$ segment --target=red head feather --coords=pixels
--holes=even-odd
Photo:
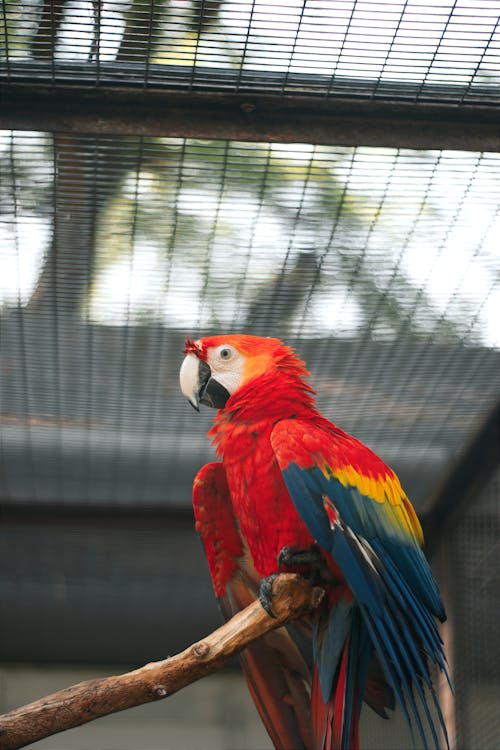
[[[185,347],[183,351],[185,355],[192,353],[200,359],[206,360],[207,354],[207,347],[202,340],[194,341],[188,337],[185,341]]]
[[[193,353],[200,358],[206,360],[208,349],[225,344],[232,345],[242,354],[251,359],[259,357],[271,368],[297,376],[301,378],[308,377],[309,373],[303,361],[299,359],[294,350],[278,339],[270,337],[262,337],[246,334],[228,334],[205,337],[194,342],[189,339],[186,340],[186,348],[183,353]]]

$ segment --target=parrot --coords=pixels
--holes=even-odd
[[[399,704],[415,740],[417,730],[423,747],[440,747],[442,736],[449,748],[446,726],[433,678],[435,671],[443,673],[452,688],[438,623],[447,619],[438,586],[424,554],[421,524],[394,471],[368,447],[320,414],[307,368],[294,349],[276,338],[234,333],[187,340],[179,376],[181,392],[198,412],[201,404],[217,410],[209,433],[218,459],[200,468],[193,483],[194,523],[203,544],[215,595],[226,620],[258,599],[272,617],[272,582],[277,574],[294,571],[325,590],[322,600],[310,616],[276,629],[252,643],[240,655],[249,691],[276,750],[359,750],[359,718],[364,702],[383,718]]]

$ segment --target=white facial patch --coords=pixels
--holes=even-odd
[[[244,357],[233,347],[222,345],[208,351],[207,362],[211,369],[212,377],[216,380],[232,395],[239,387],[243,378]],[[227,359],[223,355],[230,351],[230,355]]]

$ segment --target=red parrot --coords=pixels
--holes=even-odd
[[[382,716],[398,702],[412,731],[415,724],[426,749],[428,728],[438,749],[440,728],[448,745],[446,729],[428,664],[434,664],[448,676],[443,645],[435,620],[446,620],[439,590],[422,550],[423,537],[420,523],[394,472],[366,446],[324,418],[317,410],[305,365],[281,340],[247,335],[225,335],[187,341],[180,377],[181,390],[196,410],[201,403],[218,409],[210,433],[220,460],[202,467],[194,481],[193,498],[196,526],[203,543],[216,596],[226,619],[258,598],[272,615],[271,576],[284,571],[300,572],[325,589],[324,599],[310,619],[275,631],[253,643],[242,655],[243,668],[252,697],[275,747],[284,750],[355,750],[359,745],[359,717],[363,700]]]

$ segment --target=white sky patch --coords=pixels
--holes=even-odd
[[[124,13],[130,4],[129,2],[118,2],[114,0],[106,2],[100,2],[100,26],[97,37],[95,27],[97,3],[90,0],[75,1],[66,3],[63,20],[58,37],[57,56],[64,60],[71,60],[88,61],[95,47],[95,55],[99,49],[99,60],[103,62],[115,60],[122,38],[125,26]]]
[[[135,243],[132,254],[130,251],[103,270],[97,277],[94,284],[89,309],[91,317],[107,324],[125,325],[130,318],[141,314],[153,318],[157,312],[159,296],[165,292],[166,271],[163,256],[156,247],[147,244]]]
[[[11,305],[26,304],[34,290],[42,265],[44,252],[50,240],[51,232],[46,221],[32,217],[25,217],[16,225],[5,220],[9,217],[4,217],[0,222],[0,305]]]
[[[338,336],[347,338],[356,337],[362,317],[359,303],[353,298],[346,299],[339,289],[339,294],[324,294],[320,292],[312,302],[304,318],[304,328],[329,331],[333,328]]]

